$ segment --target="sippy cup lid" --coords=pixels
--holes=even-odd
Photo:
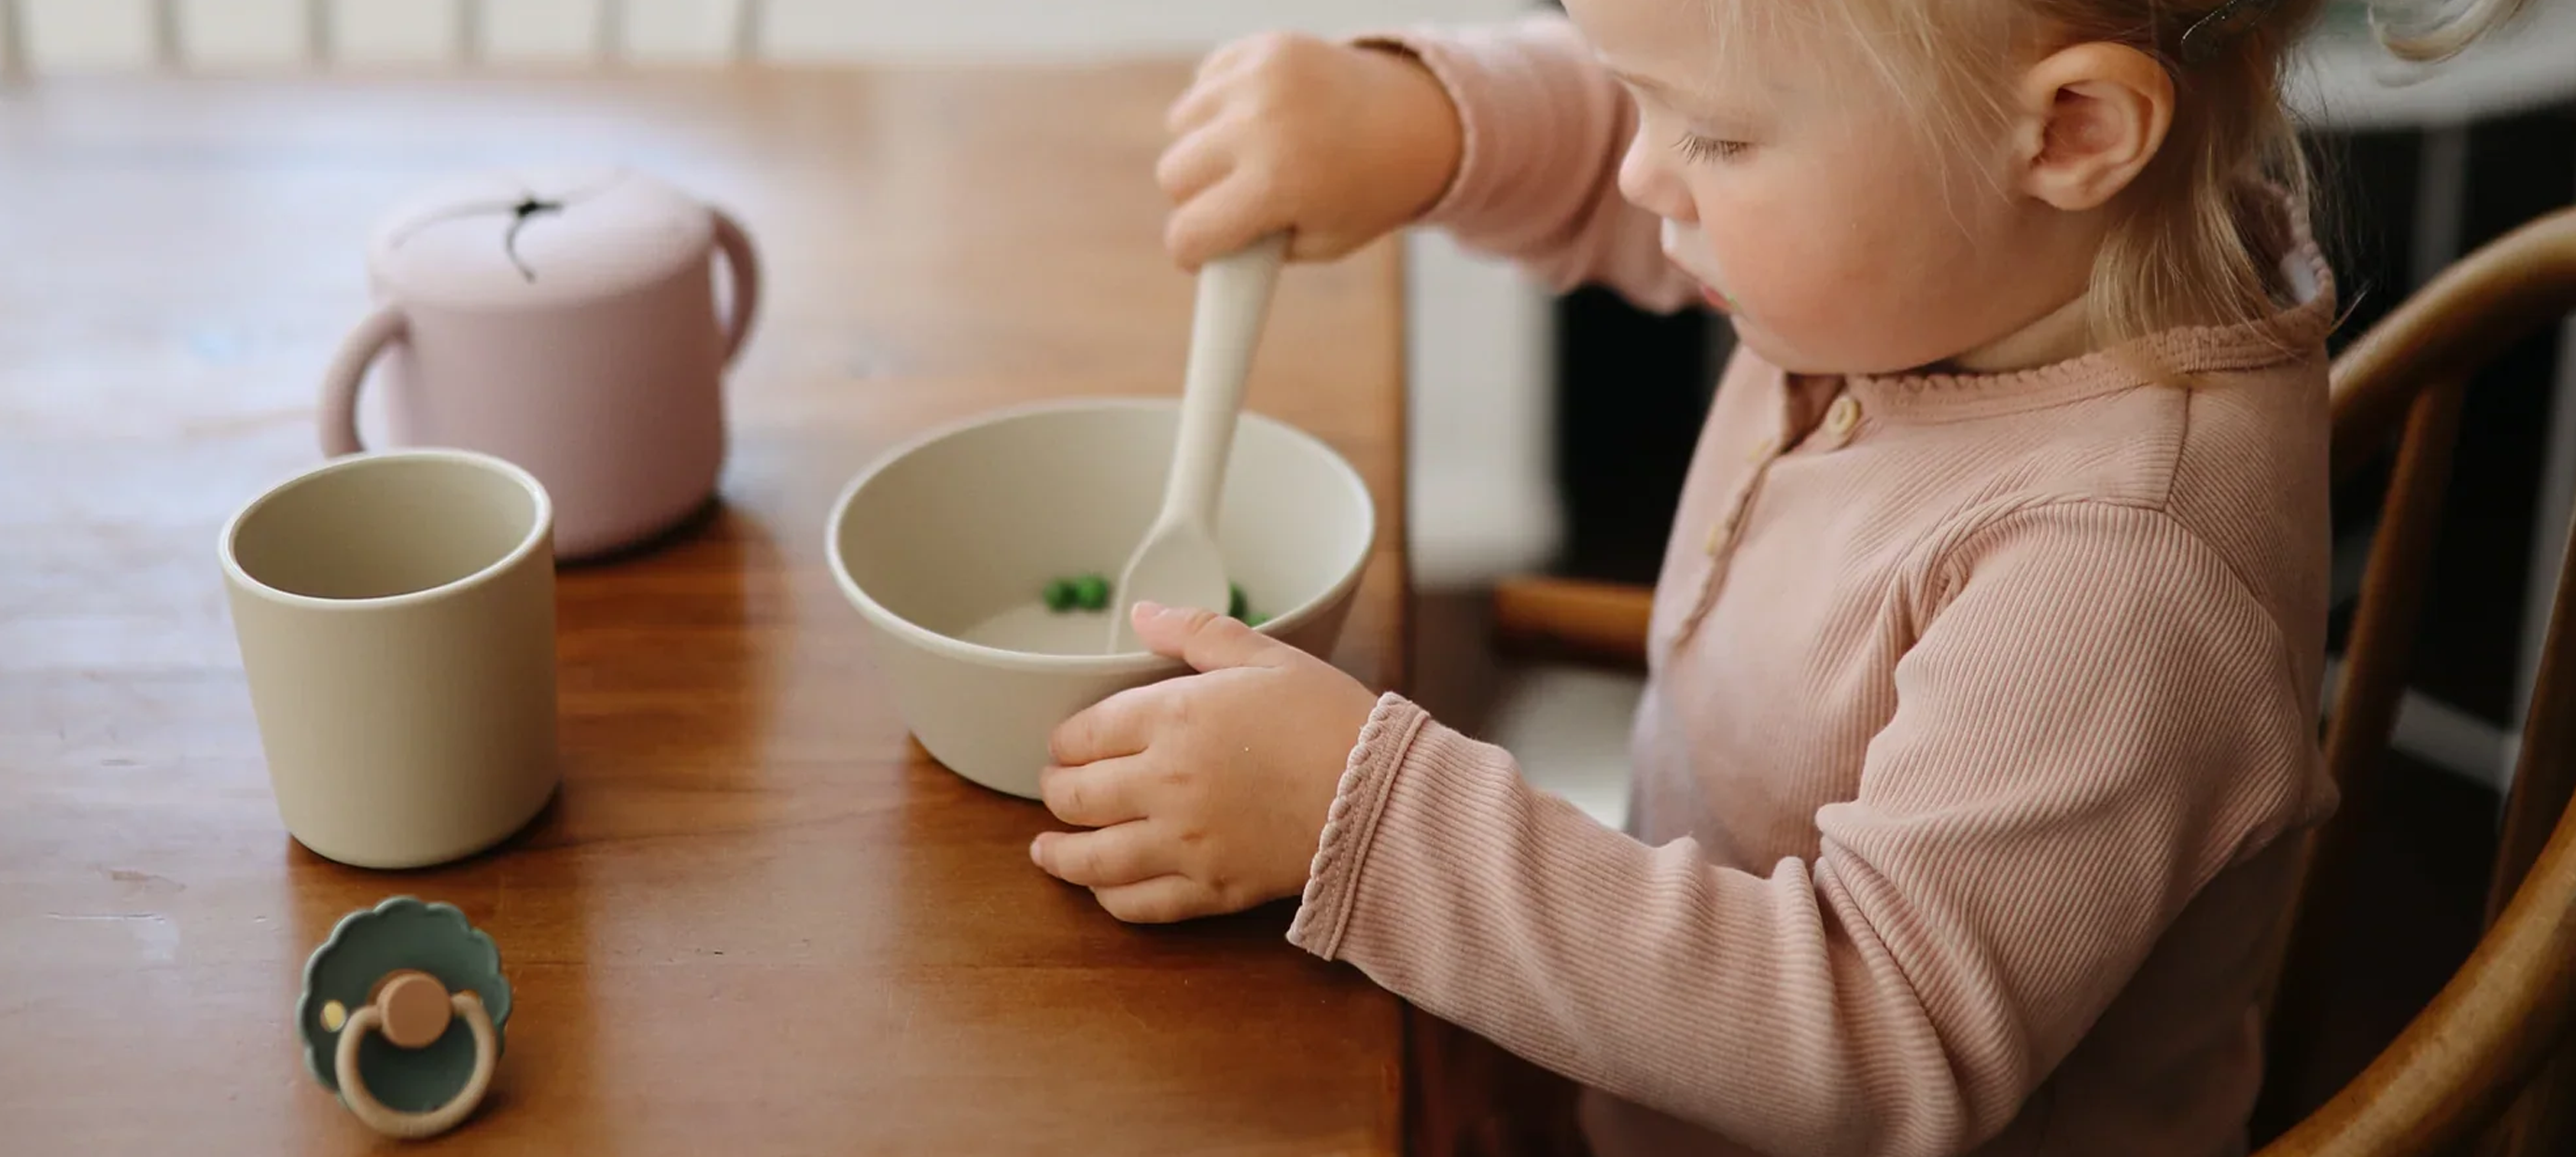
[[[651,177],[617,167],[561,167],[461,176],[425,189],[400,203],[382,220],[369,244],[368,267],[379,288],[397,300],[462,309],[561,305],[603,299],[677,275],[690,266],[703,270],[713,239],[712,217],[702,203]]]

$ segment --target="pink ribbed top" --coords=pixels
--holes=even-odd
[[[2217,1155],[2238,1151],[2260,1067],[2257,1000],[2277,951],[2298,839],[2334,802],[2315,746],[2327,599],[2327,268],[2304,237],[2283,274],[2301,297],[2279,317],[2292,350],[2249,329],[2174,330],[2141,349],[2190,384],[2152,384],[2107,354],[1998,376],[1796,378],[1743,353],[1725,371],[1691,469],[1655,597],[1648,688],[1634,724],[1631,831],[1615,831],[1525,784],[1509,753],[1442,726],[1400,695],[1384,696],[1351,755],[1290,939],[1322,957],[1348,961],[1403,998],[1587,1084],[1586,1129],[1598,1153]],[[1618,198],[1612,175],[1633,114],[1561,18],[1499,29],[1402,35],[1458,101],[1467,137],[1461,174],[1429,216],[1470,246],[1516,259],[1553,285],[1604,282],[1650,308],[1679,308],[1697,292],[1659,256],[1656,220]]]

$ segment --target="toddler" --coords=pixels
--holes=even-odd
[[[2278,93],[2284,59],[2321,0],[1567,0],[1565,13],[1498,28],[1328,41],[1267,35],[1213,53],[1171,113],[1169,246],[1184,268],[1283,228],[1298,259],[1323,260],[1417,222],[1516,261],[1555,288],[1605,284],[1650,310],[1723,309],[1740,339],[1701,435],[1655,594],[1648,689],[1634,723],[1631,831],[1613,831],[1523,782],[1511,758],[1228,618],[1137,607],[1147,642],[1200,673],[1111,697],[1058,730],[1042,793],[1069,831],[1040,835],[1031,857],[1126,920],[1171,921],[1297,896],[1290,941],[1586,1086],[1584,1130],[1596,1153],[2214,1155],[2240,1151],[2261,1068],[2260,1013],[2305,835],[2334,805],[2316,745],[2327,597],[2329,270],[2307,228],[2309,183]],[[2478,0],[2472,12],[2391,45],[2428,60],[2452,52],[2517,1]]]

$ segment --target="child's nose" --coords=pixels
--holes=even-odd
[[[1688,223],[1695,223],[1695,207],[1678,178],[1669,170],[1667,151],[1654,146],[1641,128],[1630,140],[1619,165],[1617,182],[1622,195],[1634,205],[1667,219]]]

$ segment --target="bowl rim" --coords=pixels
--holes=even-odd
[[[1177,411],[1179,399],[1160,397],[1102,396],[1008,404],[938,423],[885,449],[842,486],[825,521],[823,547],[829,569],[842,593],[866,618],[915,645],[944,655],[1016,671],[1086,674],[1132,674],[1184,664],[1148,650],[1076,656],[1018,651],[969,642],[935,631],[895,613],[868,593],[849,572],[839,548],[842,527],[857,493],[895,463],[930,445],[982,427],[1054,413],[1119,410]],[[1295,628],[1346,595],[1362,581],[1379,547],[1376,497],[1349,458],[1321,438],[1293,424],[1246,407],[1238,420],[1268,427],[1317,450],[1349,492],[1359,497],[1365,546],[1329,587],[1253,629],[1273,638]]]

